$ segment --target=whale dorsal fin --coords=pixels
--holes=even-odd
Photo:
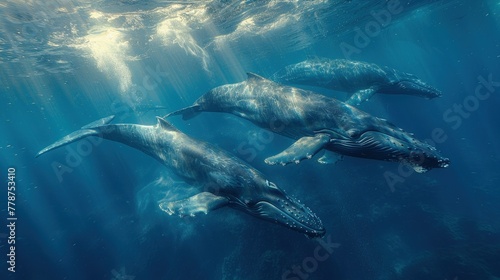
[[[177,131],[179,130],[163,118],[158,116],[157,117],[158,125],[165,129],[169,130],[173,130]]]
[[[247,79],[250,80],[267,80],[267,79],[257,74],[251,72],[247,72]]]

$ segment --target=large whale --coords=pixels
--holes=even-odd
[[[306,85],[322,87],[329,89],[351,93],[353,95],[345,102],[352,105],[358,105],[369,98],[375,93],[412,95],[432,99],[430,98],[441,97],[441,92],[435,88],[425,83],[413,74],[405,73],[391,68],[370,63],[340,59],[329,59],[320,58],[314,59],[306,60],[296,64],[288,65],[274,74],[271,79],[280,83]]]
[[[435,148],[414,138],[409,134],[387,121],[373,116],[343,102],[309,91],[279,84],[252,73],[248,73],[248,79],[242,82],[220,86],[209,91],[194,102],[192,106],[173,112],[165,116],[182,115],[184,119],[188,119],[203,111],[230,113],[248,120],[261,127],[291,138],[298,140],[287,149],[279,154],[266,159],[266,163],[284,165],[312,157],[319,151],[324,149],[344,155],[381,160],[405,162],[414,168],[418,172],[424,172],[433,168],[448,166],[449,160],[439,155]]]
[[[196,195],[182,200],[163,202],[159,205],[161,209],[169,214],[188,215],[193,216],[199,213],[205,213],[224,206],[232,207],[261,219],[276,223],[302,233],[311,238],[324,236],[325,232],[321,221],[312,211],[297,200],[289,196],[281,189],[273,183],[269,181],[258,171],[232,155],[216,147],[189,137],[174,127],[161,117],[155,126],[128,124],[109,124],[114,116],[110,116],[85,126],[43,149],[38,153],[37,157],[49,151],[80,139],[90,136],[95,136],[123,143],[144,152],[159,161],[179,176],[199,190]]]

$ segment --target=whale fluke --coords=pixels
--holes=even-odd
[[[171,116],[180,115],[182,115],[182,119],[184,120],[188,120],[198,115],[201,111],[201,106],[196,104],[173,112],[172,112],[168,114],[163,117],[165,119]]]
[[[84,126],[80,129],[70,134],[65,136],[54,143],[46,147],[37,153],[38,154],[34,157],[38,157],[43,154],[47,152],[57,148],[76,141],[89,136],[95,136],[99,135],[99,131],[95,129],[101,126],[110,123],[116,116],[112,115],[93,122],[88,124]]]

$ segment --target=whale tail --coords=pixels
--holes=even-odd
[[[182,115],[183,120],[188,120],[198,115],[201,111],[201,106],[197,104],[169,113],[163,117],[165,119],[171,116],[180,115]]]
[[[35,157],[38,157],[43,154],[47,152],[57,148],[76,141],[89,136],[97,136],[102,132],[98,128],[109,123],[116,117],[112,115],[93,122],[84,126],[80,129],[69,134],[52,144],[39,151]]]

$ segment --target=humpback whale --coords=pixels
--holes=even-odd
[[[192,106],[171,113],[164,116],[183,115],[183,119],[188,119],[204,111],[230,113],[248,120],[263,128],[296,140],[291,146],[282,152],[265,160],[269,164],[280,164],[284,165],[313,157],[317,152],[324,149],[343,155],[389,161],[405,162],[418,172],[424,172],[434,168],[449,166],[449,159],[442,157],[435,148],[416,139],[410,134],[386,120],[375,117],[350,105],[314,92],[279,84],[252,73],[248,73],[248,78],[244,82],[219,86],[209,91],[194,102]]]
[[[86,137],[95,136],[126,144],[147,154],[160,162],[199,191],[196,195],[182,200],[161,202],[159,206],[164,211],[171,215],[190,216],[211,211],[226,206],[232,207],[261,219],[276,223],[302,233],[311,238],[324,236],[325,232],[321,221],[312,211],[297,200],[289,196],[275,184],[266,179],[262,173],[235,157],[215,146],[191,138],[177,129],[165,120],[158,117],[157,124],[153,126],[130,124],[109,124],[114,117],[110,116],[89,124],[57,141],[38,152],[37,157],[49,151]]]
[[[270,79],[278,82],[288,84],[308,85],[313,86],[322,87],[333,90],[351,93],[353,95],[345,102],[352,105],[358,105],[369,98],[375,93],[412,95],[430,99],[441,96],[441,92],[433,87],[423,82],[419,78],[412,74],[402,72],[386,67],[382,67],[375,64],[357,61],[353,61],[344,59],[309,59],[296,64],[288,65],[274,74]]]

